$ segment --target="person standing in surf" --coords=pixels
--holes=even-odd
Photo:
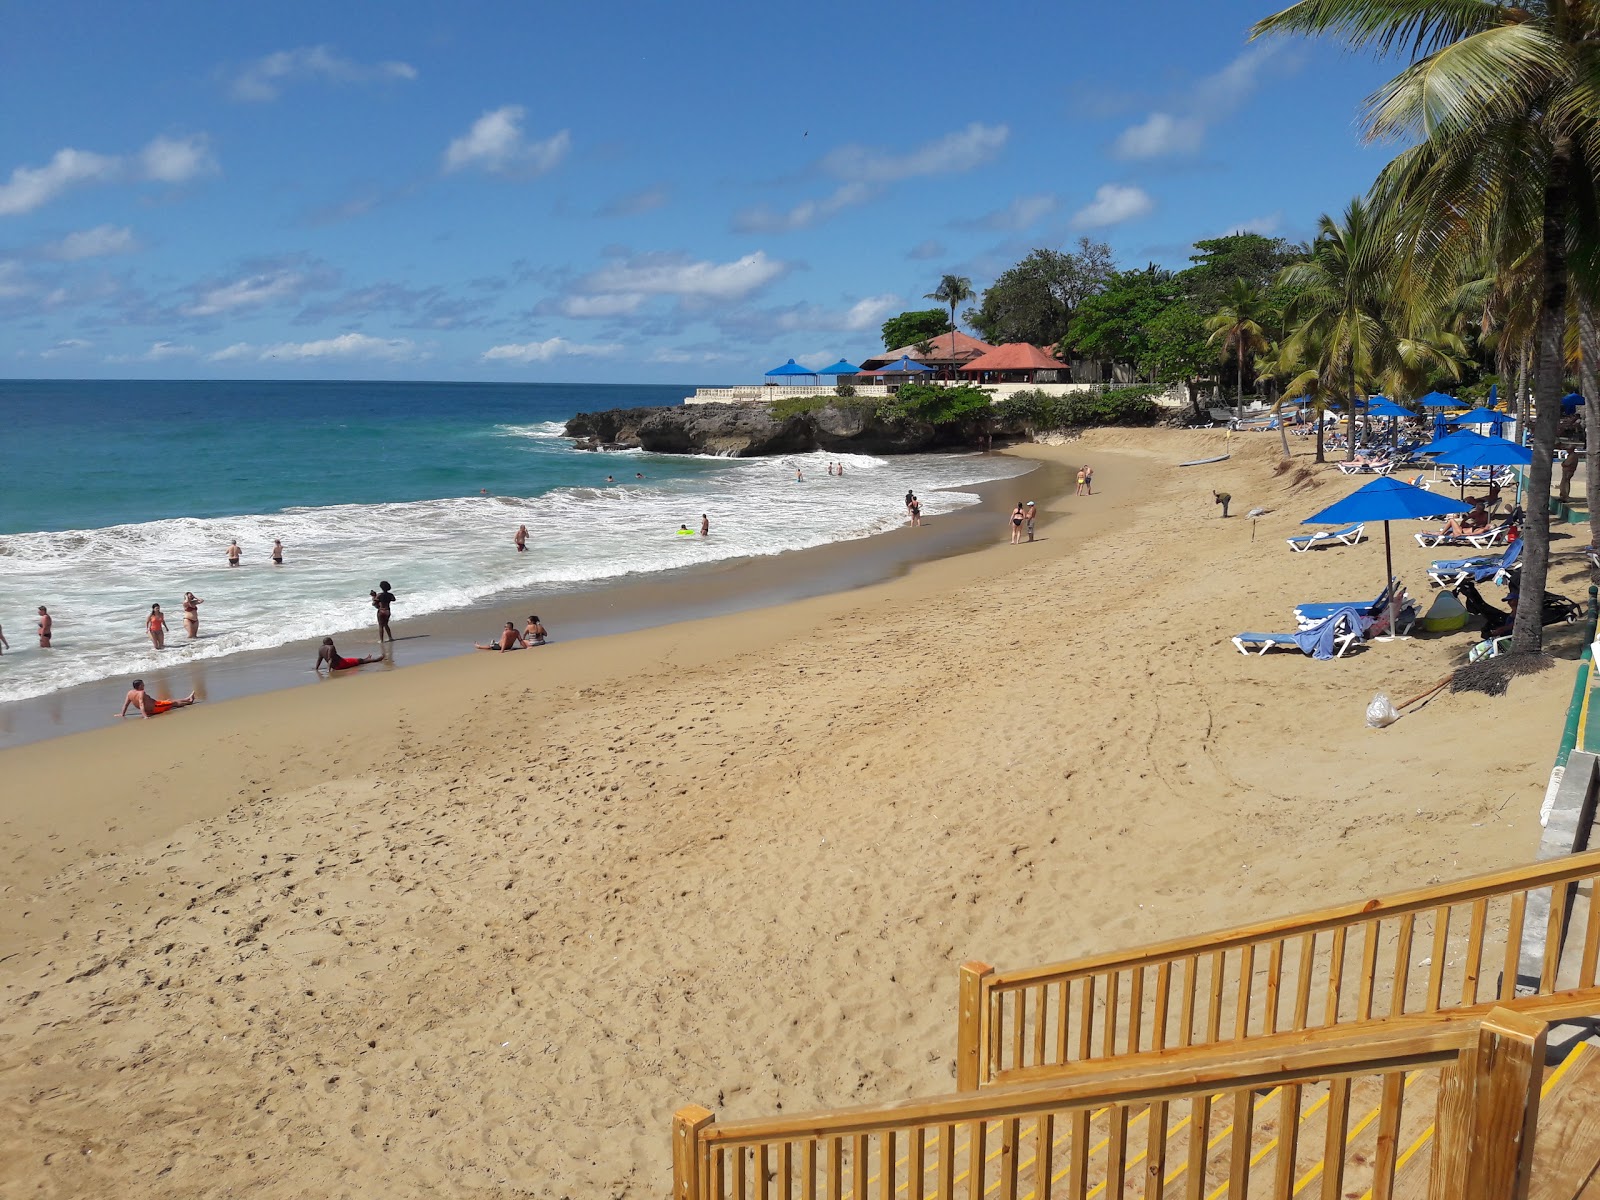
[[[146,624],[147,631],[154,649],[164,649],[164,638],[168,627],[165,616],[161,609],[159,603],[153,603]]]
[[[376,611],[377,624],[381,643],[386,640],[392,642],[394,638],[390,626],[391,609],[397,598],[390,589],[390,582],[380,581],[379,590],[370,593],[372,605]]]
[[[239,567],[241,558],[241,548],[235,538],[230,544],[227,550],[227,558],[229,567]]]
[[[699,536],[704,537],[709,536],[709,531],[710,525],[708,515],[703,513],[701,518],[700,525]]]
[[[0,654],[5,650],[10,648],[9,643],[5,638],[3,632],[3,628],[0,628]]]
[[[283,565],[284,559],[284,552],[282,543],[280,539],[274,539],[271,554],[271,560],[274,565],[279,566]]]
[[[525,552],[527,548],[528,532],[526,525],[522,523],[519,527],[514,536],[514,543],[515,547],[518,552]]]
[[[182,607],[186,636],[191,639],[196,639],[198,635],[199,620],[198,615],[198,606],[204,602],[191,592],[185,592]]]
[[[40,605],[37,610],[38,614],[37,634],[40,648],[51,648],[53,629],[53,619],[44,605]]]

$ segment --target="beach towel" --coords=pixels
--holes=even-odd
[[[1342,623],[1346,623],[1351,631],[1361,632],[1364,622],[1359,610],[1353,606],[1344,606],[1311,628],[1298,631],[1293,636],[1295,642],[1306,653],[1319,660],[1326,660],[1334,657],[1335,644]]]

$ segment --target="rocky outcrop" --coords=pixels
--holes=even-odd
[[[705,454],[729,457],[750,457],[815,451],[885,455],[975,446],[980,431],[967,422],[936,426],[923,422],[882,422],[871,404],[832,404],[778,418],[766,403],[702,404],[657,408],[638,408],[579,414],[567,422],[565,433],[582,449],[641,449],[655,453]],[[1023,436],[1022,432],[995,428],[991,432],[996,439]]]

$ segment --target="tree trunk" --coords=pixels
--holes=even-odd
[[[1316,431],[1315,463],[1320,464],[1326,463],[1325,454],[1324,409],[1314,409],[1317,422]]]
[[[1350,394],[1348,401],[1349,409],[1346,425],[1347,433],[1347,461],[1354,461],[1356,457],[1356,382],[1352,374]]]
[[[1284,460],[1291,458],[1291,451],[1287,440],[1286,423],[1284,419],[1282,399],[1280,398],[1274,401],[1272,411],[1273,416],[1278,422]]]
[[[1235,419],[1242,419],[1243,401],[1242,397],[1243,389],[1243,366],[1244,346],[1242,338],[1237,343],[1237,367]]]
[[[1591,301],[1586,297],[1579,299],[1578,314],[1581,351],[1581,386],[1586,402],[1584,406],[1586,499],[1592,547],[1600,548],[1600,334],[1597,330]]]
[[[1512,653],[1533,654],[1542,649],[1543,596],[1548,574],[1550,535],[1550,499],[1552,468],[1565,369],[1564,350],[1568,286],[1565,219],[1569,198],[1570,142],[1561,138],[1553,148],[1543,195],[1542,248],[1542,297],[1538,316],[1532,454],[1521,560],[1520,599],[1513,628]]]

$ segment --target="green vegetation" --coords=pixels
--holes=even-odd
[[[945,311],[941,309],[904,311],[886,321],[881,325],[881,336],[885,350],[891,350],[928,341],[940,334],[949,332],[953,326]]]
[[[984,293],[979,306],[963,313],[968,323],[991,345],[1023,341],[1038,346],[1054,346],[1064,335],[1083,301],[1103,288],[1115,271],[1109,246],[1082,238],[1075,253],[1036,248],[1021,262],[1002,273]]]
[[[823,408],[835,402],[835,396],[817,395],[815,396],[785,397],[771,402],[769,412],[774,419],[784,420]]]
[[[946,273],[935,291],[925,295],[925,299],[933,299],[948,305],[951,331],[955,330],[955,310],[957,305],[975,297],[970,278]],[[930,353],[931,346],[925,349],[923,343],[919,341],[918,350],[920,354]],[[953,336],[948,340],[953,353],[955,340]]]
[[[968,385],[945,386],[917,383],[907,383],[900,386],[894,394],[879,401],[876,408],[878,419],[890,424],[917,422],[939,425],[966,420],[980,419],[986,423],[992,410],[992,399],[988,390]]]
[[[1148,385],[1134,387],[1086,391],[1057,395],[1038,390],[1018,391],[993,406],[993,417],[1002,424],[1015,424],[1037,432],[1096,425],[1147,426],[1155,423],[1161,411],[1156,399],[1165,389]]]

